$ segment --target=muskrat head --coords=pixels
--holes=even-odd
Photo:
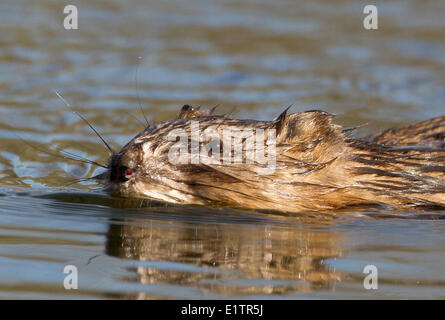
[[[125,146],[117,153],[113,154],[109,159],[106,173],[103,177],[108,186],[106,190],[115,196],[133,198],[146,198],[159,201],[163,201],[177,203],[196,203],[203,204],[207,202],[195,200],[194,192],[192,191],[189,183],[193,183],[196,181],[184,181],[188,175],[189,168],[188,165],[178,165],[171,162],[169,158],[169,152],[176,141],[169,139],[169,134],[176,129],[187,127],[187,121],[177,119],[170,121],[166,121],[155,123],[149,126],[137,135]]]

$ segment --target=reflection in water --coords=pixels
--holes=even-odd
[[[147,223],[147,220],[126,219],[122,221],[114,221],[110,224],[107,236],[106,253],[121,258],[148,261],[168,261],[187,265],[180,268],[159,268],[139,266],[134,270],[138,276],[127,280],[148,284],[164,283],[197,287],[215,294],[227,295],[248,294],[284,294],[296,291],[307,291],[321,289],[329,290],[335,287],[336,282],[341,281],[341,274],[324,263],[325,259],[341,257],[344,251],[338,245],[340,234],[321,232],[300,226],[293,228],[274,226],[257,227],[246,225],[226,227],[219,225],[198,226],[191,223],[176,223],[174,229],[155,222]],[[186,266],[200,267],[194,269]]]
[[[256,298],[443,298],[445,290],[443,245],[445,241],[445,220],[435,220],[432,214],[359,214],[345,213],[341,217],[283,216],[246,211],[192,207],[168,207],[154,206],[139,208],[140,203],[76,193],[51,194],[35,196],[25,193],[0,195],[0,297],[89,297],[154,299],[159,298],[184,298],[189,299],[229,297]],[[71,293],[63,289],[64,266],[70,264],[79,267],[79,290]],[[363,267],[372,264],[379,268],[379,290],[370,291],[363,288]]]

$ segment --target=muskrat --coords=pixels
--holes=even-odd
[[[113,195],[132,198],[146,198],[180,204],[189,204],[275,210],[291,212],[330,210],[354,206],[379,207],[390,210],[399,209],[406,210],[445,207],[445,116],[429,120],[402,128],[383,131],[364,138],[355,138],[350,135],[352,130],[333,123],[333,114],[318,110],[287,114],[287,109],[272,121],[262,121],[233,119],[226,115],[216,115],[213,110],[204,110],[185,105],[175,119],[151,124],[138,134],[118,152],[110,157],[106,172],[98,176]],[[262,133],[253,146],[246,142],[250,138],[249,133],[237,141],[243,146],[237,152],[223,136],[225,132],[248,132]],[[185,162],[172,161],[171,155],[178,151],[178,139],[170,138],[175,131],[187,134]],[[250,152],[263,152],[263,159],[271,158],[275,162],[270,166],[265,162],[252,161],[244,153]],[[262,146],[257,145],[257,141],[264,142]],[[229,145],[228,152],[223,150]],[[275,150],[268,150],[273,145]]]

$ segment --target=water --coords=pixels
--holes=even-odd
[[[379,31],[365,31],[362,26],[364,2],[350,1],[217,1],[69,1],[79,8],[79,30],[63,29],[63,3],[48,0],[36,2],[6,0],[0,4],[0,298],[422,298],[445,299],[445,230],[444,213],[391,215],[368,212],[315,216],[304,214],[290,216],[246,211],[170,206],[140,207],[140,203],[113,199],[89,184],[68,185],[73,178],[91,176],[101,170],[44,154],[36,149],[65,150],[99,161],[105,161],[107,152],[85,124],[56,98],[55,89],[93,123],[116,150],[142,129],[144,120],[138,106],[139,100],[150,121],[170,119],[184,103],[209,106],[220,104],[221,112],[232,111],[240,118],[272,119],[291,103],[294,111],[319,108],[338,114],[337,122],[348,126],[369,123],[356,134],[365,134],[375,130],[445,114],[443,103],[445,95],[445,26],[443,1],[376,1],[379,12]],[[79,276],[79,290],[64,290],[65,265],[76,265]],[[378,270],[378,290],[366,290],[363,285],[365,265],[375,265]]]

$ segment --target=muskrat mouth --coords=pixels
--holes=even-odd
[[[123,175],[126,180],[130,179],[134,174],[134,170],[132,169],[130,169],[126,167],[122,167],[121,170],[123,170]]]
[[[125,166],[117,166],[111,169],[110,180],[116,183],[121,182],[125,182],[129,180],[134,174],[134,170],[129,168]]]
[[[120,183],[125,182],[132,178],[135,174],[135,170],[122,163],[123,162],[122,157],[122,153],[116,153],[118,154],[114,154],[110,157],[109,164],[110,176],[109,178],[111,182],[116,183]]]

